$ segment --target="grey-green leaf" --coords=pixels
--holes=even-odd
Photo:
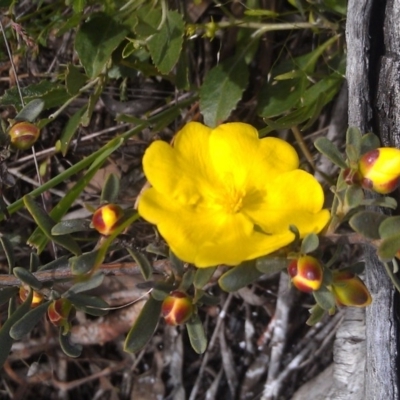
[[[45,314],[47,310],[50,303],[49,301],[41,304],[28,312],[20,319],[14,324],[10,330],[10,335],[13,339],[18,340],[22,339],[23,336],[29,333],[42,318]]]
[[[324,137],[319,137],[314,143],[315,147],[319,150],[318,151],[324,155],[335,164],[341,168],[346,169],[347,165],[344,160],[341,154],[337,148],[331,141]]]
[[[281,257],[277,257],[265,256],[266,257],[261,257],[256,260],[256,266],[257,270],[258,270],[264,274],[269,275],[270,275],[281,272],[282,270],[286,269],[290,261],[286,258]]]
[[[28,270],[22,267],[15,267],[13,270],[13,274],[24,283],[31,287],[35,290],[41,290],[42,286],[43,286],[41,282]]]
[[[392,216],[394,217],[389,217],[383,220],[379,226],[379,234],[382,239],[385,239],[391,236],[394,236],[400,234],[400,216]]]
[[[152,276],[153,270],[152,266],[148,258],[144,254],[139,251],[134,250],[130,248],[127,248],[128,252],[138,265],[140,269],[141,273],[145,280],[149,280]]]
[[[60,235],[64,235],[78,232],[91,231],[92,229],[90,226],[90,222],[89,220],[79,219],[72,219],[70,220],[65,220],[60,222],[53,226],[52,231],[51,229],[51,234],[56,236]]]
[[[224,274],[219,278],[218,282],[221,288],[225,291],[229,292],[233,292],[238,290],[252,283],[259,278],[263,274],[256,267],[256,262],[253,260],[249,261],[246,261],[237,266],[232,268]]]
[[[385,262],[391,261],[395,256],[396,254],[400,249],[400,232],[399,234],[391,236],[383,240],[378,249],[377,253],[380,259]]]
[[[186,323],[186,327],[188,332],[190,342],[193,349],[196,353],[200,354],[204,353],[207,347],[207,340],[202,323],[198,315],[197,314],[189,320],[190,321]]]
[[[335,307],[335,300],[334,296],[331,291],[330,291],[324,286],[323,286],[317,291],[313,291],[313,295],[318,305],[323,309],[328,311],[329,310]]]
[[[68,298],[75,307],[80,310],[90,315],[97,316],[102,316],[108,313],[109,306],[107,302],[102,299],[98,297],[79,293],[79,294],[74,293],[70,292],[62,295],[62,297]]]
[[[80,356],[82,351],[82,345],[70,342],[70,333],[63,335],[63,330],[64,329],[60,328],[59,333],[59,340],[61,348],[66,355],[70,357],[75,358]]]
[[[162,302],[156,300],[152,297],[150,297],[145,304],[134,324],[127,335],[123,349],[129,353],[135,353],[142,349],[152,337],[157,327],[161,310]]]
[[[3,236],[0,237],[0,242],[4,251],[7,261],[9,269],[9,273],[12,273],[12,269],[14,268],[15,264],[15,259],[13,247],[11,242],[7,237]]]
[[[23,121],[34,122],[38,117],[44,108],[45,102],[41,99],[34,99],[29,102],[29,103],[25,105],[21,111],[16,115],[14,119],[17,121]]]
[[[368,238],[373,239],[380,239],[379,227],[383,221],[388,217],[380,213],[369,211],[360,211],[353,216],[349,221],[350,226],[355,232],[359,233]]]
[[[301,253],[306,254],[310,253],[314,251],[318,248],[319,244],[319,240],[318,236],[314,233],[312,233],[305,236],[302,242],[301,249]]]
[[[86,277],[86,276],[82,278],[83,280],[74,284],[71,288],[67,289],[69,290],[63,294],[63,297],[68,297],[71,295],[79,293],[90,290],[96,288],[101,285],[104,279],[104,274],[100,272],[96,272],[96,273],[89,277]]]
[[[196,271],[194,279],[194,286],[199,289],[203,288],[207,283],[209,283],[213,275],[217,268],[215,267],[211,267],[207,268],[198,268]]]

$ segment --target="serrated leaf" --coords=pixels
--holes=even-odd
[[[70,97],[65,88],[47,80],[43,80],[43,81],[21,88],[21,92],[25,102],[38,98],[45,102],[43,109],[55,108],[65,103]],[[10,89],[6,90],[4,95],[0,98],[0,104],[13,106],[18,110],[22,109],[21,101],[17,87],[15,86]]]
[[[60,346],[63,351],[66,355],[70,357],[75,358],[80,356],[82,351],[82,345],[70,342],[70,333],[63,335],[63,330],[64,329],[60,328],[59,333],[59,338]]]
[[[81,88],[85,85],[87,78],[80,70],[79,68],[70,63],[67,65],[65,81],[66,87],[66,88],[69,94],[73,96],[78,94]]]
[[[51,230],[55,224],[54,220],[43,210],[39,207],[31,196],[27,195],[22,198],[26,207],[34,219],[36,223],[46,236],[49,239],[76,255],[81,254],[80,246],[75,242],[73,238],[68,235],[55,236],[51,234]]]
[[[93,296],[88,295],[79,293],[79,294],[67,291],[69,292],[62,294],[62,298],[67,298],[76,308],[90,315],[97,316],[102,316],[108,313],[109,304],[99,297]]]
[[[42,318],[47,311],[50,301],[41,304],[36,307],[28,312],[20,319],[14,324],[10,330],[10,335],[13,339],[18,340],[22,339],[23,336],[29,333]]]
[[[258,270],[264,274],[270,275],[281,272],[282,270],[286,269],[290,261],[286,258],[278,257],[264,256],[266,257],[261,257],[256,260],[256,266],[257,270]]]
[[[2,287],[4,288],[0,288],[0,305],[1,305],[5,304],[8,300],[16,294],[18,293],[19,289],[18,287]]]
[[[15,116],[14,120],[17,121],[23,121],[34,122],[38,117],[43,110],[45,104],[43,100],[41,99],[35,99],[30,101],[27,105],[23,107],[21,111]]]
[[[137,35],[145,39],[152,35],[157,33],[157,28],[161,22],[162,16],[162,12],[160,8],[156,7],[151,4],[145,4],[138,9],[137,14],[138,21],[134,29]]]
[[[6,257],[9,269],[9,273],[12,273],[12,269],[14,268],[15,264],[15,257],[13,247],[10,241],[7,237],[3,236],[0,237],[0,242],[1,244]]]
[[[211,267],[207,268],[198,268],[196,271],[193,284],[196,288],[200,289],[204,287],[207,283],[209,283],[213,275],[217,268],[218,267]]]
[[[69,220],[65,220],[58,223],[54,225],[51,231],[51,234],[56,236],[61,235],[69,234],[77,232],[91,231],[90,224],[90,220],[80,219],[73,219]]]
[[[61,153],[65,157],[69,148],[71,142],[77,130],[82,123],[82,119],[85,114],[87,110],[87,104],[80,109],[70,118],[68,120],[62,132],[59,140]]]
[[[121,24],[109,15],[104,13],[91,14],[93,15],[88,21],[83,23],[76,35],[75,42],[75,49],[79,56],[80,61],[85,69],[87,75],[91,78],[97,77],[102,71],[111,58],[112,53],[119,45],[125,37],[127,33],[127,29]]]
[[[24,283],[33,288],[33,289],[37,291],[41,290],[43,285],[42,284],[31,272],[24,268],[20,267],[15,267],[13,270],[13,274]]]
[[[337,148],[331,141],[324,137],[320,137],[314,142],[314,146],[316,147],[318,151],[324,155],[331,161],[335,164],[339,166],[340,168],[345,169],[347,168],[347,165],[344,160],[341,154]]]
[[[10,335],[10,331],[11,327],[25,315],[30,309],[31,304],[33,295],[33,291],[31,289],[27,298],[21,306],[14,311],[4,323],[0,330],[0,344],[1,342],[0,351],[0,367],[2,367],[7,359],[13,343],[13,340]]]
[[[399,234],[391,236],[383,240],[379,246],[377,253],[379,258],[384,262],[387,262],[392,260],[396,255],[396,254],[400,249],[400,232]]]
[[[149,280],[152,276],[153,272],[153,269],[151,264],[148,258],[142,253],[129,248],[127,248],[127,250],[131,256],[135,261],[138,265],[140,269],[142,275],[145,280]]]
[[[301,253],[306,254],[310,253],[314,251],[318,248],[319,244],[319,239],[317,235],[313,233],[306,235],[303,240],[301,246]]]
[[[168,10],[166,15],[166,19],[160,29],[150,37],[147,44],[153,61],[158,70],[163,74],[169,73],[178,61],[182,47],[185,25],[181,14],[176,11],[172,11]]]
[[[256,262],[253,260],[249,261],[246,261],[237,266],[232,268],[220,277],[218,281],[219,285],[224,291],[229,292],[233,292],[238,290],[252,283],[259,278],[263,274],[256,267]]]
[[[197,313],[190,321],[186,323],[186,327],[191,345],[194,351],[199,354],[203,354],[207,347],[207,339],[205,333],[204,328],[200,319]]]
[[[383,214],[379,213],[370,211],[360,211],[350,218],[349,224],[354,231],[361,234],[366,237],[372,239],[380,239],[379,227],[383,221],[388,217]]]
[[[248,80],[248,69],[244,60],[233,59],[229,59],[210,70],[206,76],[203,84],[200,89],[200,110],[204,117],[205,124],[212,128],[216,126],[227,119],[236,106],[241,97],[243,92],[247,86]]]
[[[146,302],[134,324],[127,335],[124,345],[124,350],[129,353],[135,353],[142,349],[146,345],[153,335],[157,327],[161,310],[162,302],[156,300],[151,296]]]
[[[104,279],[104,274],[100,272],[96,272],[96,273],[89,277],[84,277],[83,276],[82,281],[76,283],[63,294],[64,295],[62,296],[67,298],[72,295],[76,294],[96,288],[101,285]]]
[[[328,311],[333,308],[334,308],[336,304],[334,296],[331,291],[330,291],[324,286],[323,286],[317,291],[313,291],[313,295],[317,303],[323,310],[327,310]]]
[[[114,174],[109,174],[104,184],[101,195],[100,202],[101,204],[106,203],[114,203],[118,198],[120,187],[120,181],[118,177]]]
[[[391,236],[394,236],[400,234],[400,216],[391,216],[393,217],[388,217],[382,221],[380,225],[379,226],[379,234],[382,239],[385,239]]]

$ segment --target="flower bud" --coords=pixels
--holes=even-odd
[[[364,188],[373,190],[378,193],[383,194],[387,194],[395,190],[400,185],[400,150],[395,148],[391,148],[380,148],[372,150],[362,156],[359,162],[359,170],[362,176],[362,185]]]
[[[25,150],[31,148],[38,139],[40,135],[40,129],[35,125],[29,122],[18,122],[10,128],[9,133],[12,145],[16,148],[20,150]]]
[[[33,296],[31,305],[31,309],[36,307],[43,302],[43,300],[44,296],[40,293],[35,291],[33,291]],[[19,289],[19,297],[22,302],[24,302],[27,298],[30,290],[28,286],[26,285],[22,285]]]
[[[124,213],[122,208],[118,205],[114,204],[107,204],[98,208],[94,213],[92,217],[92,227],[96,229],[100,234],[108,236],[113,233],[113,232],[117,226],[117,222],[120,220]]]
[[[65,335],[70,329],[70,324],[69,320],[72,309],[72,303],[67,299],[61,298],[53,301],[49,306],[47,312],[50,322],[54,325],[58,327],[62,327]]]
[[[294,286],[301,291],[308,293],[319,289],[322,283],[323,277],[323,269],[321,263],[315,258],[309,255],[305,255],[300,257],[289,264],[288,268],[288,272]]]
[[[358,307],[366,307],[371,303],[372,299],[370,294],[367,288],[363,282],[358,276],[351,272],[347,271],[336,271],[333,273],[332,290],[338,305]]]
[[[165,298],[162,304],[161,312],[167,324],[175,326],[187,322],[192,315],[194,310],[192,299],[186,293],[178,291],[172,291],[170,295]]]

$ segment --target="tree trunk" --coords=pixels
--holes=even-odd
[[[347,75],[349,99],[348,117],[350,126],[357,126],[364,132],[372,131],[380,136],[384,146],[400,146],[400,0],[349,0],[346,39],[347,37]],[[398,296],[382,265],[378,260],[373,249],[365,248],[366,268],[366,282],[374,301],[366,310],[366,369],[364,379],[364,400],[385,400],[398,399],[397,352],[397,323],[394,306]]]

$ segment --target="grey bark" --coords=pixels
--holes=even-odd
[[[364,132],[372,131],[380,135],[384,145],[400,145],[400,87],[399,83],[400,71],[400,32],[399,28],[400,0],[349,0],[346,38],[348,51],[347,62],[347,77],[349,92],[349,126],[357,126]],[[378,260],[373,249],[366,247],[366,281],[373,297],[373,303],[366,311],[366,370],[364,378],[364,399],[369,400],[385,400],[398,399],[397,342],[397,321],[395,317],[395,291],[382,266]]]

